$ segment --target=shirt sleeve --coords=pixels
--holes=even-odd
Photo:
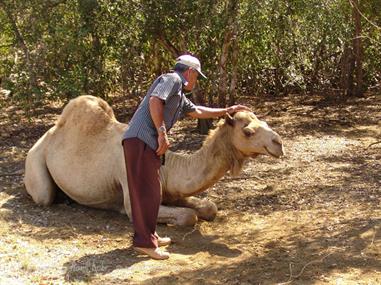
[[[177,93],[173,91],[179,89],[177,88],[178,82],[171,76],[161,76],[158,83],[152,92],[151,95],[159,98],[165,101],[172,95]]]
[[[184,96],[184,102],[182,108],[182,113],[185,115],[196,110],[196,105],[194,103]]]

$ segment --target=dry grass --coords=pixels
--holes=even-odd
[[[175,243],[168,248],[172,254],[168,261],[158,262],[136,255],[131,247],[132,228],[126,217],[115,213],[90,209],[76,204],[63,203],[47,208],[38,207],[23,193],[22,174],[26,152],[33,144],[53,123],[63,105],[37,109],[28,114],[18,107],[4,107],[1,113],[1,120],[0,191],[0,284],[237,284],[381,284],[381,206],[381,149],[379,144],[370,145],[381,140],[381,97],[374,94],[360,99],[349,99],[345,102],[330,101],[317,96],[291,96],[281,99],[254,100],[242,99],[246,104],[250,104],[257,114],[267,114],[265,120],[283,137],[288,155],[280,161],[264,156],[249,162],[241,176],[233,179],[227,176],[201,196],[206,196],[218,204],[219,214],[214,222],[200,222],[195,228],[181,228],[158,225],[159,233],[171,236]],[[174,149],[185,153],[199,148],[204,137],[194,132],[195,122],[187,120],[177,126],[171,135]],[[120,121],[125,121],[129,115],[121,98],[113,98],[113,106]]]

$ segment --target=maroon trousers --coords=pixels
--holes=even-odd
[[[161,164],[159,156],[151,148],[138,138],[130,138],[123,140],[123,145],[127,175],[133,223],[134,231],[133,245],[137,247],[152,248],[157,248],[158,244],[157,240],[156,227],[159,208],[161,201],[160,190],[159,169]]]

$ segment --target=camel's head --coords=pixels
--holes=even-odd
[[[260,120],[251,112],[242,111],[236,113],[233,117],[229,116],[226,117],[225,122],[228,126],[232,128],[233,135],[232,136],[232,142],[236,149],[237,149],[243,154],[248,157],[255,157],[260,154],[267,155],[278,158],[284,154],[284,150],[281,137],[268,126],[266,122]]]

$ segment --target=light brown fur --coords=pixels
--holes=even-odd
[[[47,206],[53,202],[57,187],[74,200],[81,204],[97,208],[116,210],[125,213],[130,217],[130,205],[121,138],[128,125],[117,122],[111,108],[104,100],[91,96],[81,96],[69,102],[64,109],[55,126],[42,136],[30,150],[26,160],[25,182],[26,190],[37,204]],[[199,218],[211,220],[216,216],[217,208],[215,204],[205,199],[202,200],[191,196],[205,190],[215,183],[229,170],[234,175],[238,174],[249,157],[261,154],[270,154],[277,157],[283,154],[283,147],[279,136],[251,113],[241,111],[235,115],[234,120],[221,121],[215,130],[211,131],[200,150],[191,155],[181,155],[168,151],[166,155],[166,164],[160,170],[160,177],[162,185],[163,204],[159,211],[158,222],[192,226]],[[253,136],[245,135],[249,129]]]

